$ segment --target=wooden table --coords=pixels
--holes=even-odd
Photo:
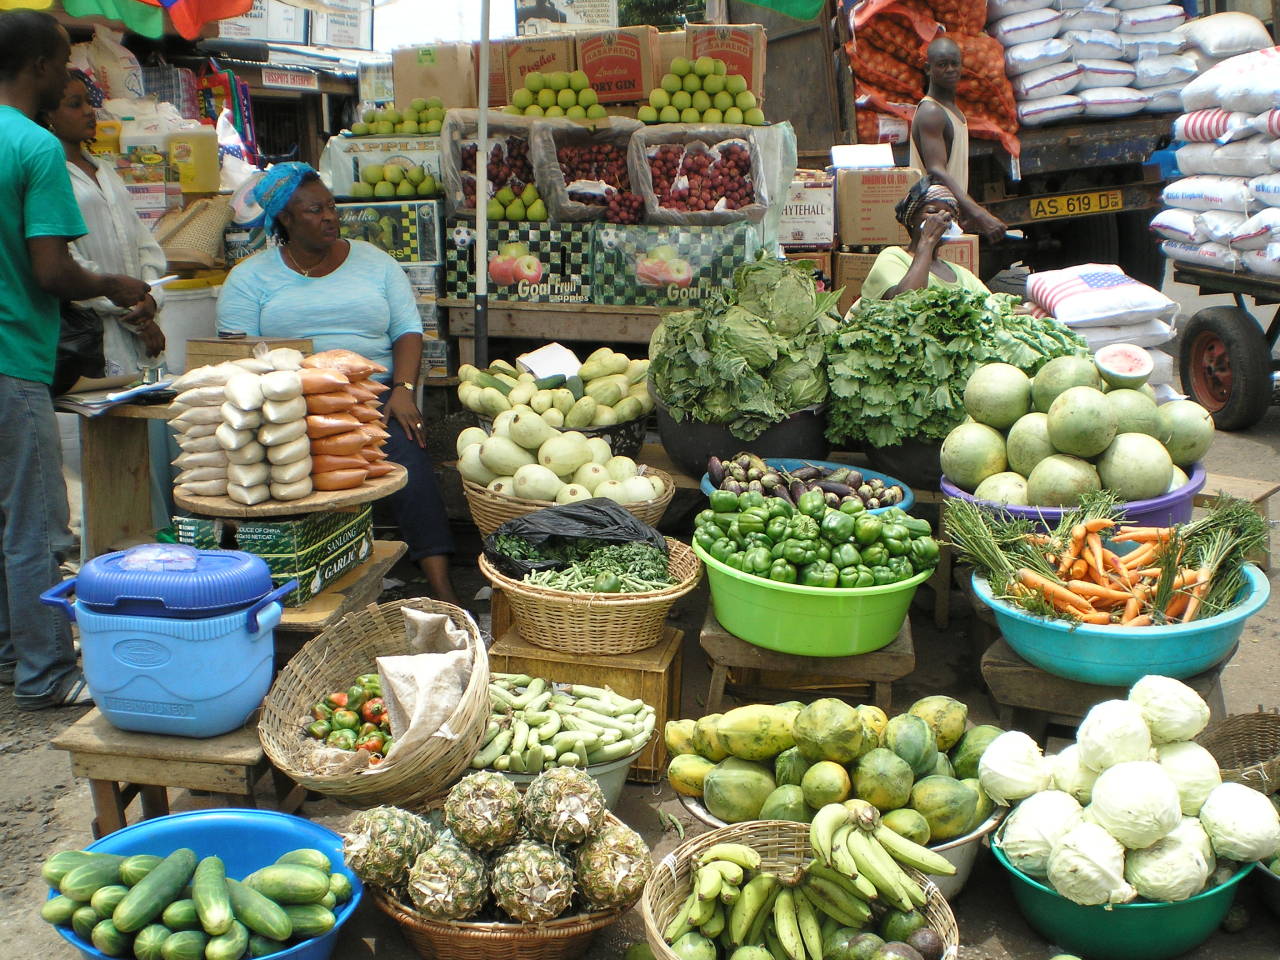
[[[286,813],[299,809],[306,792],[272,767],[263,753],[256,731],[256,715],[242,728],[215,738],[201,739],[128,732],[113,727],[96,707],[53,740],[53,747],[69,752],[73,775],[88,778],[96,816],[91,827],[95,839],[127,826],[126,811],[134,798],[139,798],[143,820],[169,814],[168,791],[170,787],[211,792],[217,805],[257,807],[255,788],[262,776],[271,773],[278,807]]]
[[[1273,481],[1262,481],[1215,474],[1209,474],[1201,491],[1195,495],[1193,502],[1196,507],[1207,507],[1222,493],[1244,500],[1249,503],[1262,519],[1270,524],[1269,506],[1270,498],[1280,491],[1280,484]],[[1264,570],[1270,570],[1269,533],[1268,544],[1264,546],[1257,556],[1249,557]]]
[[[176,505],[201,516],[247,519],[266,519],[307,513],[343,510],[381,499],[403,488],[407,482],[407,470],[399,464],[392,464],[393,470],[381,477],[365,481],[357,487],[338,491],[315,491],[305,497],[288,501],[269,500],[253,505],[242,504],[225,496],[198,496],[183,494],[175,487],[174,500]]]
[[[777,652],[753,645],[725,631],[716,619],[712,606],[708,605],[707,613],[698,641],[713,665],[706,703],[706,713],[720,712],[730,667],[798,675],[818,673],[835,682],[867,682],[871,687],[873,704],[888,712],[891,705],[893,682],[911,673],[915,666],[914,648],[909,619],[905,620],[895,639],[887,646],[877,651],[846,657],[809,657]]]
[[[369,558],[349,570],[306,602],[298,606],[285,608],[277,631],[316,633],[336,622],[348,613],[375,601],[380,594],[383,577],[407,551],[407,545],[400,541],[374,541],[373,550]]]
[[[493,303],[488,308],[488,335],[494,337],[546,340],[550,334],[562,341],[647,344],[663,314],[679,307],[593,305],[589,304],[529,303],[514,304]],[[475,310],[471,300],[437,299],[437,305],[448,310],[448,335],[459,340],[459,363],[474,363]]]

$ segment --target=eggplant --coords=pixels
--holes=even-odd
[[[832,481],[828,479],[818,481],[817,486],[825,492],[835,494],[841,497],[847,496],[853,494],[853,489],[842,483]]]
[[[883,505],[879,499],[875,497],[871,497],[866,501],[865,505],[867,509],[877,509]]]
[[[864,501],[876,495],[874,489],[865,483],[857,488],[857,492]]]
[[[840,497],[838,494],[831,492],[825,492],[824,497],[827,505],[834,509],[839,507],[840,503]]]
[[[895,486],[887,487],[879,499],[886,505],[896,505],[902,503],[904,498],[902,488]]]
[[[734,463],[727,467],[727,472],[736,480],[741,483],[747,482],[746,470],[740,464]]]
[[[715,487],[719,488],[725,478],[725,472],[724,465],[718,457],[713,456],[708,460],[707,470],[708,478]]]
[[[746,489],[746,492],[764,493],[764,489],[759,479],[753,479],[748,482]]]
[[[763,473],[771,469],[767,463],[761,458],[753,454],[746,454],[749,461],[749,467],[756,469]]]
[[[872,478],[868,483],[871,488],[875,490],[880,490],[884,489],[883,481],[878,478]]]
[[[779,474],[771,471],[760,479],[761,484],[764,489],[771,492],[783,486],[782,478]]]
[[[793,506],[795,505],[791,497],[785,484],[781,484],[769,492],[776,497],[789,503]]]
[[[720,489],[739,495],[745,491],[745,486],[735,479],[729,478],[723,482]]]
[[[750,455],[745,453],[740,453],[735,459],[735,463],[744,471],[750,468],[752,464]]]
[[[806,484],[801,480],[793,477],[788,485],[788,492],[793,502],[798,501],[801,496],[808,490]]]
[[[863,475],[857,470],[851,469],[846,477],[842,481],[852,488],[856,489],[861,486],[864,481]]]
[[[845,466],[831,471],[824,479],[828,481],[839,483],[846,483],[851,470]]]
[[[818,468],[811,465],[808,465],[789,472],[791,477],[795,479],[807,481],[814,480],[822,476],[822,471]]]
[[[762,479],[765,472],[754,466],[747,468],[746,475],[748,481],[758,481]]]

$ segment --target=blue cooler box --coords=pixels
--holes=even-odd
[[[65,581],[41,596],[45,604],[62,607],[70,620],[79,624],[85,678],[98,707],[112,724],[124,730],[202,738],[220,735],[240,727],[261,703],[271,684],[274,655],[273,630],[281,618],[283,598],[298,585],[294,580],[273,590],[269,568],[262,559],[240,551],[200,550],[183,545],[149,544],[95,558],[83,567],[79,577]],[[74,602],[66,597],[75,590]]]

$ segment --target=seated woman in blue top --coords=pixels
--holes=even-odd
[[[278,242],[237,265],[230,273],[217,302],[218,333],[242,333],[250,337],[310,338],[316,352],[342,347],[356,352],[391,371],[379,376],[393,388],[381,396],[383,420],[390,435],[386,447],[388,459],[406,467],[408,484],[388,499],[412,560],[420,566],[434,596],[449,603],[458,603],[449,578],[448,557],[453,548],[446,512],[426,450],[423,419],[415,398],[422,353],[422,328],[412,289],[402,269],[391,257],[367,242],[341,239],[335,200],[314,169],[303,163],[284,163],[273,166],[254,189],[253,198],[262,210],[261,224]]]

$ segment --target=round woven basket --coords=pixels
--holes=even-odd
[[[463,479],[463,487],[473,520],[483,536],[488,536],[504,522],[556,505],[552,502],[532,500],[499,494],[489,490],[485,486]],[[644,522],[654,527],[661,519],[674,495],[674,484],[669,474],[657,468],[645,466],[640,470],[643,475],[656,476],[664,481],[665,487],[662,495],[649,500],[620,505]]]
[[[583,956],[596,933],[614,922],[631,907],[630,903],[611,909],[559,918],[541,923],[514,923],[451,921],[427,917],[389,891],[367,885],[365,890],[379,908],[396,922],[407,940],[424,960],[558,960]],[[607,817],[610,822],[621,823],[611,812]]]
[[[1223,781],[1241,783],[1268,795],[1280,791],[1280,714],[1260,712],[1230,716],[1214,724],[1196,740],[1211,753],[1218,763]]]
[[[689,895],[694,862],[703,851],[718,843],[744,843],[761,855],[761,868],[782,875],[804,866],[813,857],[809,839],[810,825],[788,821],[751,821],[718,829],[686,841],[659,862],[643,892],[640,907],[647,941],[658,960],[681,960],[664,940],[663,931],[680,910]],[[959,931],[951,908],[935,884],[924,875],[908,867],[902,868],[920,885],[926,896],[926,904],[919,909],[930,927],[937,932],[944,945],[943,960],[957,960],[959,952]]]
[[[416,810],[440,800],[470,763],[482,741],[490,712],[488,655],[482,638],[473,620],[458,607],[424,598],[414,598],[383,604],[374,604],[348,615],[307,642],[278,675],[263,704],[258,730],[263,750],[273,765],[301,786],[357,807],[389,804]],[[405,607],[446,615],[467,632],[474,663],[462,699],[441,729],[449,735],[437,734],[407,756],[397,756],[394,763],[369,773],[319,774],[307,768],[304,752],[309,745],[300,720],[308,715],[312,704],[333,690],[345,690],[359,675],[375,671],[376,657],[411,654],[401,611]]]
[[[515,624],[522,638],[532,644],[557,651],[595,656],[631,653],[652,647],[661,641],[667,616],[674,603],[695,588],[702,578],[703,565],[690,546],[667,537],[669,574],[676,583],[662,590],[643,593],[613,594],[574,593],[549,589],[508,577],[497,570],[483,554],[479,557],[480,570],[496,589],[501,589],[507,597]]]

